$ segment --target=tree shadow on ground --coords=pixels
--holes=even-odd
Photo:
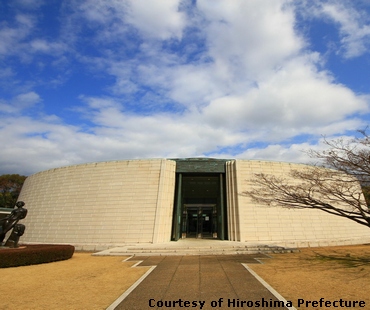
[[[352,268],[364,266],[370,266],[370,258],[368,255],[364,256],[354,256],[349,253],[344,254],[342,253],[327,255],[314,252],[316,256],[313,259],[326,262],[333,262],[338,263],[343,266],[348,268]]]

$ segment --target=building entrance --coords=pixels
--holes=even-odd
[[[180,159],[176,160],[176,190],[174,202],[173,221],[171,240],[177,240],[185,238],[205,238],[227,240],[226,198],[225,193],[226,186],[225,179],[225,160],[195,158],[197,159]]]
[[[182,238],[217,238],[217,212],[216,205],[191,205],[184,205],[184,209],[182,223]]]

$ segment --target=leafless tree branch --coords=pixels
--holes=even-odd
[[[251,198],[254,202],[266,205],[300,209],[315,209],[338,216],[347,218],[359,224],[370,227],[370,210],[364,198],[360,184],[370,184],[370,140],[365,130],[361,130],[362,137],[347,141],[342,139],[332,140],[325,140],[329,150],[321,151],[308,150],[307,154],[314,158],[323,160],[324,166],[313,166],[300,170],[293,170],[287,175],[283,177],[261,173],[255,174],[249,190],[242,193]]]

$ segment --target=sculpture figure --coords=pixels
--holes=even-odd
[[[19,239],[24,233],[25,229],[25,225],[21,224],[18,224],[19,220],[24,219],[27,214],[27,209],[22,207],[26,204],[22,201],[18,201],[16,204],[17,209],[13,209],[9,215],[4,218],[0,220],[0,245],[2,245],[4,239],[7,233],[8,232],[13,229],[12,233],[4,245],[9,247],[14,248],[18,247],[18,243]]]

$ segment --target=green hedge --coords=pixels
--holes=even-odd
[[[75,248],[71,245],[20,245],[20,247],[11,249],[9,248],[0,248],[0,268],[23,266],[30,265],[46,263],[70,259],[73,255]]]

